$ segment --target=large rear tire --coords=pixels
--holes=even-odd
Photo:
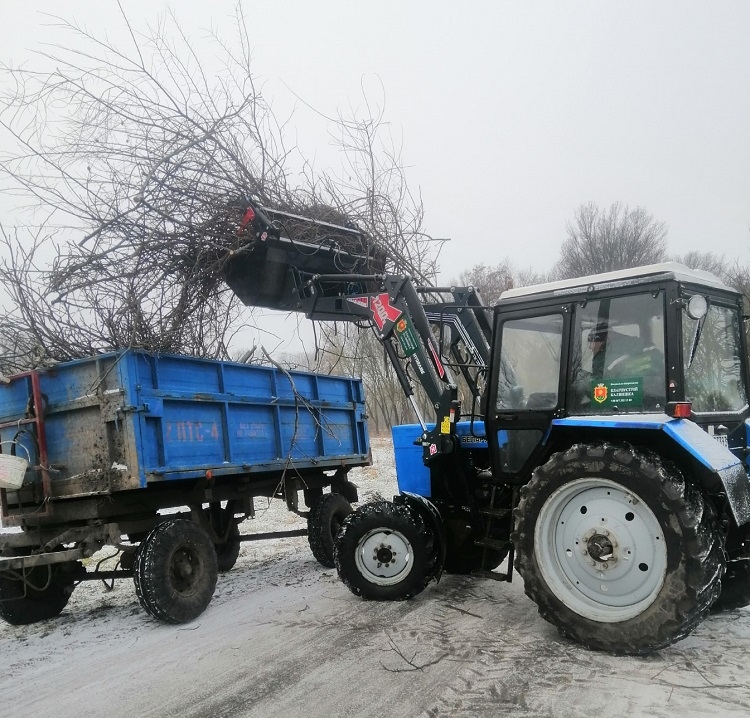
[[[218,568],[215,548],[208,534],[198,525],[188,520],[178,519],[163,522],[154,528],[142,543],[138,551],[134,572],[134,582],[137,595],[142,606],[151,616],[167,623],[184,623],[195,619],[206,609],[213,595],[217,580]]]
[[[689,634],[706,616],[719,593],[724,564],[721,538],[713,511],[706,507],[701,493],[656,454],[624,445],[598,444],[576,445],[563,453],[553,455],[546,464],[535,471],[531,481],[522,489],[513,539],[517,553],[517,567],[524,580],[527,595],[537,603],[540,614],[565,635],[590,648],[618,654],[646,654],[669,645]]]
[[[63,611],[74,589],[76,580],[85,569],[80,562],[74,561],[61,564],[35,567],[25,572],[17,571],[0,574],[0,617],[12,625],[26,625],[56,617]]]
[[[338,493],[327,493],[319,497],[314,504],[308,518],[308,540],[313,555],[320,564],[328,568],[335,568],[334,547],[335,538],[345,518],[352,513],[352,507],[348,500]]]
[[[348,516],[344,521],[335,543],[335,562],[339,577],[355,595],[372,600],[405,600],[417,595],[425,588],[435,573],[436,560],[434,536],[420,516],[405,506],[386,501],[377,501],[363,506]]]

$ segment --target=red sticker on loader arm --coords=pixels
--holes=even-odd
[[[370,303],[370,309],[372,313],[374,321],[380,331],[382,332],[386,322],[395,322],[401,316],[402,311],[391,304],[388,293],[382,293],[371,298]]]

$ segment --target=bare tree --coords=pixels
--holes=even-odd
[[[371,428],[377,435],[387,431],[391,426],[416,421],[413,409],[398,381],[382,346],[373,331],[348,331],[344,330],[332,335],[329,342],[321,349],[319,368],[330,373],[338,373],[361,376],[367,390],[366,397],[368,415]],[[421,386],[415,381],[417,391],[415,398],[423,414],[429,415],[431,403],[426,395],[421,392]]]
[[[665,224],[657,220],[642,207],[632,209],[618,202],[612,204],[609,210],[603,210],[591,202],[579,207],[575,213],[573,222],[567,224],[567,238],[561,246],[560,257],[553,273],[560,278],[570,278],[650,264],[664,261],[666,257],[667,241],[667,229]]]
[[[38,67],[0,67],[6,89],[1,98],[0,125],[15,142],[13,149],[0,158],[0,176],[29,211],[30,222],[3,233],[8,258],[0,267],[0,280],[10,291],[10,302],[2,321],[8,335],[0,342],[17,357],[41,356],[61,360],[125,346],[224,358],[240,320],[240,304],[223,282],[223,268],[232,257],[252,250],[253,238],[238,230],[248,201],[285,212],[359,227],[361,244],[353,249],[365,255],[378,246],[388,258],[388,268],[429,281],[435,271],[436,245],[424,231],[422,201],[408,190],[399,152],[387,136],[381,110],[369,106],[365,119],[338,117],[335,124],[344,166],[342,173],[317,172],[287,140],[287,119],[279,120],[264,99],[252,72],[248,29],[239,10],[236,41],[212,40],[220,65],[213,73],[172,16],[152,31],[141,32],[122,14],[131,42],[122,48],[62,19],[52,19],[66,40],[37,52]],[[320,240],[303,234],[305,225],[289,220],[281,229],[295,239]]]
[[[508,289],[541,283],[548,280],[546,275],[536,272],[533,268],[519,269],[506,257],[495,266],[488,266],[482,263],[474,266],[460,274],[456,283],[462,286],[473,286],[478,288],[485,304],[490,306],[498,302],[501,294]]]
[[[723,255],[720,256],[710,252],[691,251],[681,256],[676,256],[672,259],[677,262],[694,269],[704,270],[710,272],[718,277],[726,280],[730,273],[731,269],[730,264]]]

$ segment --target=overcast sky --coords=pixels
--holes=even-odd
[[[615,201],[644,207],[668,225],[671,251],[709,250],[750,261],[750,2],[626,1],[487,2],[295,1],[245,1],[257,71],[267,95],[284,111],[294,102],[289,89],[327,115],[361,104],[361,83],[378,99],[385,92],[386,118],[401,139],[411,187],[422,191],[427,229],[433,236],[452,238],[441,253],[444,282],[480,261],[491,265],[508,255],[517,265],[549,270],[576,206],[591,200],[604,207]],[[55,30],[41,27],[40,10],[64,15],[117,37],[123,33],[115,2],[4,0],[0,53],[6,61],[23,62],[39,40],[55,40]],[[234,2],[181,0],[170,5],[200,43],[200,28],[216,27],[231,34]],[[294,117],[302,147],[325,161],[331,151],[324,127],[301,111]],[[124,7],[135,22],[155,21],[166,5],[159,0],[123,0]]]

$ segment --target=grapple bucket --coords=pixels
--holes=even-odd
[[[302,310],[308,280],[317,275],[363,275],[382,274],[385,269],[385,253],[373,244],[370,238],[360,230],[308,219],[287,213],[271,210],[250,208],[244,217],[253,216],[240,228],[248,231],[248,242],[225,266],[224,277],[227,284],[245,305],[288,311]],[[339,296],[347,293],[347,281],[319,284],[316,291],[323,292],[322,296]]]

